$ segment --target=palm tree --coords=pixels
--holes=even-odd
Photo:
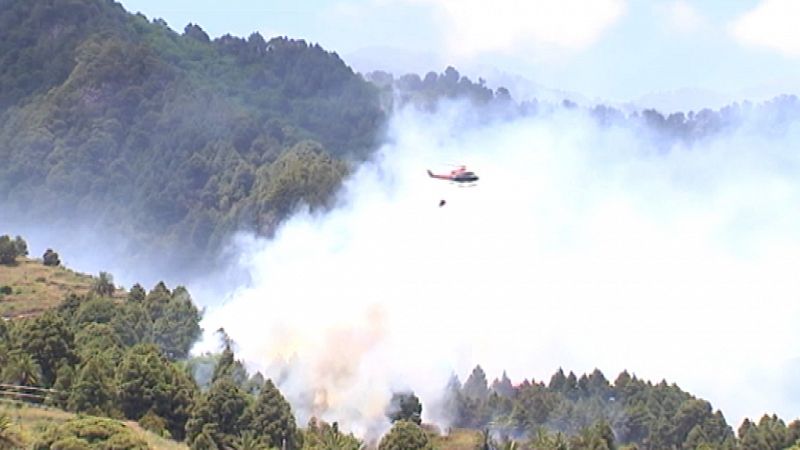
[[[0,450],[6,450],[19,449],[23,447],[23,443],[20,437],[12,428],[12,423],[10,418],[5,413],[0,413]]]
[[[234,441],[231,446],[233,450],[269,450],[268,446],[264,443],[262,438],[258,436],[252,431],[244,431]]]
[[[3,378],[6,382],[23,386],[35,386],[41,381],[41,369],[34,359],[29,354],[19,351],[15,351],[10,353],[7,366],[3,372]]]
[[[351,436],[340,433],[337,429],[327,429],[323,436],[323,450],[361,450],[365,448],[365,445],[355,438]]]
[[[97,294],[104,297],[110,297],[114,294],[115,288],[113,281],[113,276],[106,272],[101,271],[98,276],[94,283],[92,290]]]

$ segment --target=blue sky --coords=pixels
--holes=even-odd
[[[227,33],[244,37],[257,30],[267,37],[278,35],[306,39],[338,53],[359,71],[385,69],[396,73],[440,71],[451,64],[473,79],[482,76],[491,82],[500,74],[519,76],[534,84],[614,101],[631,101],[651,93],[693,89],[688,95],[731,99],[764,98],[781,93],[795,93],[800,86],[800,33],[789,19],[800,16],[800,2],[792,0],[562,0],[356,0],[307,0],[300,2],[285,0],[232,0],[224,2],[213,0],[122,0],[127,10],[142,12],[150,18],[163,18],[178,31],[190,22],[200,24],[213,38]]]

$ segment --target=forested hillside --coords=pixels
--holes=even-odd
[[[569,102],[553,105],[532,100],[517,102],[505,88],[489,89],[481,78],[474,82],[451,67],[440,73],[394,75],[378,72],[367,75],[368,83],[336,55],[301,40],[265,38],[255,32],[246,39],[226,36],[212,40],[198,25],[187,25],[182,34],[173,31],[162,21],[128,13],[121,5],[109,0],[0,0],[0,160],[0,219],[15,219],[16,224],[43,224],[53,230],[82,226],[126,241],[125,258],[141,265],[181,268],[210,262],[231,232],[243,229],[267,235],[301,203],[315,208],[328,206],[344,175],[379,144],[387,110],[411,104],[433,111],[442,99],[467,99],[485,113],[476,116],[490,120],[546,114],[565,109],[583,108],[602,125],[640,128],[642,137],[665,149],[674,143],[690,143],[738,126],[748,117],[758,117],[766,130],[781,130],[800,119],[800,104],[795,97],[783,97],[761,105],[739,104],[722,109],[665,115],[653,110],[629,113],[602,105],[581,108]]]
[[[170,248],[186,262],[202,260],[201,255],[239,226],[269,234],[277,222],[303,201],[314,207],[324,206],[348,169],[346,161],[363,157],[373,147],[384,117],[375,87],[359,78],[336,54],[302,41],[283,38],[267,40],[257,33],[245,39],[228,36],[211,40],[198,25],[187,25],[183,34],[176,34],[162,21],[128,13],[119,4],[109,0],[0,0],[0,161],[0,204],[4,217],[23,216],[26,220],[64,226],[75,223],[102,224],[102,228],[132,240],[132,252]]]
[[[365,77],[379,88],[382,101],[387,109],[410,105],[424,111],[435,112],[444,101],[464,101],[475,108],[477,122],[539,116],[545,117],[568,110],[579,111],[590,117],[601,127],[621,127],[637,130],[645,148],[654,146],[667,151],[674,145],[692,145],[697,142],[724,133],[747,127],[747,131],[777,135],[785,132],[800,121],[800,100],[794,95],[782,95],[761,103],[750,102],[734,103],[717,110],[707,108],[697,111],[675,112],[665,114],[654,109],[624,110],[604,104],[580,105],[565,99],[560,103],[552,103],[535,99],[515,99],[512,92],[502,86],[494,90],[488,88],[484,79],[473,80],[449,66],[442,73],[428,72],[424,77],[411,73],[396,77],[392,74],[380,71],[368,73]]]
[[[398,392],[387,398],[386,421],[395,423],[384,436],[364,436],[367,442],[340,430],[337,424],[313,419],[300,424],[279,385],[258,372],[251,374],[234,353],[235,343],[220,329],[220,352],[195,355],[189,353],[201,334],[201,314],[187,289],[158,283],[148,291],[138,284],[125,291],[115,287],[109,275],[102,273],[86,291],[65,295],[55,307],[37,315],[0,321],[0,399],[33,406],[45,406],[77,413],[130,421],[127,428],[116,421],[80,416],[75,418],[61,414],[8,414],[0,408],[0,441],[15,446],[39,448],[109,448],[110,442],[123,441],[112,448],[145,448],[143,440],[153,436],[130,434],[140,427],[173,441],[165,447],[183,442],[193,449],[274,448],[317,450],[359,450],[365,442],[369,448],[406,450],[423,449],[458,450],[486,449],[611,450],[619,448],[666,449],[781,450],[796,444],[800,438],[800,420],[787,423],[773,414],[731,425],[710,403],[664,381],[655,384],[623,371],[611,383],[599,369],[581,376],[558,369],[547,383],[530,379],[515,384],[504,374],[490,383],[480,365],[461,383],[455,375],[439,396],[419,399],[413,392]],[[15,253],[16,257],[0,266],[0,273],[27,264],[25,238],[1,236],[0,255]],[[34,418],[61,417],[33,428],[20,422]],[[423,422],[423,417],[437,416],[446,430]],[[440,412],[429,416],[421,405],[431,405]],[[47,258],[34,264],[58,266],[59,262]]]

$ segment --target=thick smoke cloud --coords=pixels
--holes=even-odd
[[[584,373],[599,367],[612,380],[623,368],[657,383],[662,378],[712,402],[736,427],[744,417],[776,412],[787,419],[797,417],[800,405],[792,374],[797,374],[798,264],[800,257],[800,188],[796,179],[800,130],[795,126],[776,134],[744,124],[735,131],[688,146],[655,146],[641,129],[603,128],[578,111],[563,111],[552,115],[481,124],[467,106],[450,103],[433,115],[404,110],[392,119],[388,142],[373,163],[362,166],[345,185],[338,208],[322,216],[300,211],[281,228],[273,241],[239,236],[240,265],[252,281],[230,293],[224,304],[207,310],[205,329],[225,327],[249,365],[276,379],[293,404],[302,424],[313,414],[362,434],[378,433],[387,426],[383,413],[393,391],[413,389],[424,403],[423,419],[443,422],[435,403],[452,372],[463,378],[480,362],[491,379],[506,370],[515,383],[527,377],[546,381],[558,367]],[[425,170],[465,163],[482,178],[477,187],[461,188],[426,177]]]

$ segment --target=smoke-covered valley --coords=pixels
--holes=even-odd
[[[15,406],[0,406],[0,423],[10,423],[19,448],[84,444],[65,435],[103,416],[140,427],[194,449],[222,448],[463,450],[467,448],[799,450],[800,446],[800,358],[798,354],[800,205],[800,101],[797,96],[799,36],[789,18],[799,9],[785,0],[700,5],[681,0],[657,2],[511,1],[395,0],[207,3],[140,0],[0,0],[0,363],[0,393],[34,410],[46,391],[48,407],[79,415],[56,429],[27,425]],[[481,177],[471,187],[440,178],[458,166]],[[406,73],[431,66],[447,67],[440,73]],[[365,44],[382,50],[371,62]]]
[[[202,298],[202,289],[193,291],[207,307],[204,323],[207,332],[224,326],[248,366],[274,378],[296,409],[300,424],[314,414],[362,434],[389,427],[383,412],[393,391],[414,390],[424,403],[423,419],[447,426],[447,414],[438,405],[442,390],[453,372],[463,379],[476,364],[482,364],[491,380],[505,370],[516,384],[524,379],[546,380],[559,367],[579,373],[599,368],[611,379],[624,368],[647,380],[673,382],[721,408],[731,424],[766,413],[797,417],[798,397],[792,382],[800,369],[797,358],[798,281],[794,271],[800,254],[797,170],[800,129],[790,121],[767,127],[763,117],[745,117],[739,126],[690,144],[658,144],[646,128],[626,125],[603,126],[581,110],[559,109],[550,114],[486,122],[466,103],[444,103],[434,113],[405,108],[392,117],[385,145],[346,181],[335,208],[327,213],[297,212],[268,240],[241,233],[234,242],[240,256],[233,271],[247,274],[249,282],[231,287],[222,297]],[[477,186],[463,188],[426,177],[426,169],[447,170],[451,164],[465,164],[481,177]],[[210,337],[197,350],[214,348],[217,341]]]
[[[205,338],[194,351],[218,351],[217,329],[224,328],[249,369],[273,378],[292,404],[300,425],[315,416],[367,437],[377,437],[390,426],[385,411],[393,392],[413,390],[423,402],[423,419],[447,427],[453,416],[441,401],[445,385],[454,373],[463,380],[478,363],[492,380],[506,370],[514,384],[533,379],[546,382],[559,367],[580,374],[598,368],[611,380],[624,369],[653,383],[665,379],[721,408],[730,425],[771,412],[790,418],[798,416],[798,392],[792,382],[800,370],[795,348],[798,282],[794,274],[800,247],[796,147],[800,140],[796,98],[787,96],[762,105],[736,105],[721,111],[664,117],[652,110],[629,116],[601,107],[586,109],[565,105],[503,103],[495,99],[481,107],[467,100],[430,101],[442,96],[420,90],[392,114],[381,145],[369,161],[353,168],[329,210],[300,208],[268,238],[246,231],[232,236],[219,259],[232,262],[212,273],[189,273],[169,263],[175,250],[163,246],[164,260],[148,264],[130,257],[135,244],[103,227],[28,220],[23,213],[0,218],[0,232],[26,235],[33,256],[48,247],[56,248],[68,266],[87,272],[110,271],[124,287],[139,281],[149,287],[163,279],[171,286],[185,284],[204,311]],[[476,186],[462,187],[427,177],[426,170],[445,172],[462,163],[481,177]],[[466,83],[467,95],[484,96],[483,87]],[[439,79],[447,86],[448,72]]]

